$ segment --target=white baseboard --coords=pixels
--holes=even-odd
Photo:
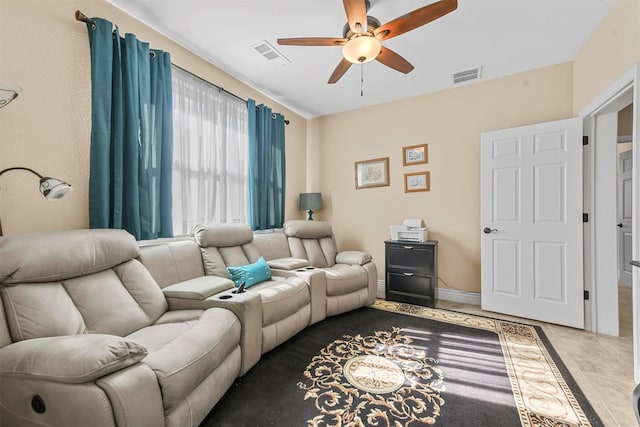
[[[376,297],[380,299],[384,299],[385,297],[385,281],[383,280],[377,280],[377,288]]]
[[[454,289],[448,289],[438,288],[438,299],[449,301],[469,304],[476,305],[481,305],[481,294],[478,292],[462,291]]]
[[[481,294],[477,292],[462,291],[454,289],[438,288],[438,299],[455,302],[477,305],[481,305]],[[384,280],[377,280],[377,298],[381,299],[385,299],[385,284]]]

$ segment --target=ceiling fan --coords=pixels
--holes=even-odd
[[[328,83],[333,85],[345,74],[352,64],[363,64],[374,59],[391,68],[406,74],[413,70],[414,66],[397,53],[383,46],[381,42],[413,30],[445,15],[457,9],[457,0],[441,0],[410,12],[382,25],[378,19],[367,15],[370,5],[369,0],[343,0],[348,23],[344,26],[342,38],[317,37],[295,38],[281,38],[277,40],[278,44],[283,45],[310,46],[343,46],[343,58],[330,76]]]

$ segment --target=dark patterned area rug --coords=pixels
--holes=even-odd
[[[235,383],[204,421],[201,426],[336,426],[347,427],[370,426],[421,426],[430,425],[453,426],[603,426],[539,327],[459,313],[379,300],[373,306],[330,318],[308,328],[261,358],[259,363]]]

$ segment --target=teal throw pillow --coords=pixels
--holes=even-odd
[[[235,267],[227,267],[227,270],[230,276],[230,279],[234,282],[236,287],[239,287],[242,282],[245,282],[245,287],[248,288],[251,286],[271,278],[271,272],[269,267],[264,258],[260,257],[256,262],[248,265]]]

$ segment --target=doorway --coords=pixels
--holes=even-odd
[[[633,161],[633,140],[632,131],[633,103],[618,112],[618,121],[617,125],[618,135],[616,147],[617,159],[617,225],[618,294],[619,310],[618,316],[619,324],[619,338],[631,338],[633,331],[632,327],[633,323],[632,288],[632,267],[630,263],[632,259],[632,243],[633,235],[632,231],[633,211],[632,207]]]
[[[584,224],[584,267],[585,289],[590,296],[585,302],[585,328],[593,332],[618,336],[620,331],[619,314],[618,261],[617,192],[612,190],[617,188],[618,138],[618,114],[626,108],[631,109],[632,159],[631,209],[633,213],[631,223],[631,249],[633,259],[640,260],[640,186],[640,148],[638,137],[640,118],[640,87],[640,62],[632,67],[579,115],[583,118],[584,132],[588,139],[583,155],[584,173],[583,191],[584,211],[589,217]],[[640,325],[640,271],[636,268],[632,273],[633,336],[634,354],[634,376],[636,383],[640,381],[640,333],[636,325]]]
[[[632,287],[632,267],[629,263],[632,259],[632,220],[633,216],[632,201],[632,174],[633,166],[632,121],[633,103],[618,112],[617,163],[617,225],[617,238],[618,278],[619,286]]]
[[[590,276],[594,299],[590,298],[585,302],[585,312],[590,309],[592,323],[586,327],[594,332],[619,336],[619,299],[618,290],[619,268],[618,248],[619,234],[618,191],[618,120],[619,112],[628,107],[633,101],[633,84],[629,84],[619,92],[605,105],[595,113],[586,118],[584,130],[589,142],[585,148],[585,210],[589,217],[585,225],[585,235],[591,238],[585,240],[585,254],[591,254],[591,262],[585,262],[585,277]]]

